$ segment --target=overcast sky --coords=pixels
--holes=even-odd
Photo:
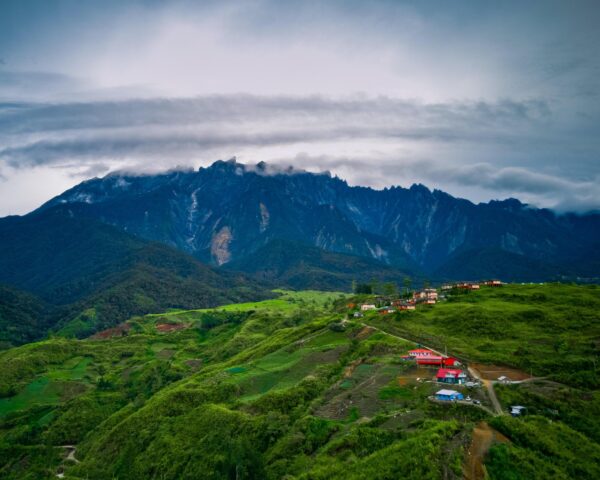
[[[600,3],[596,1],[367,1],[221,1],[215,2],[1,0],[0,5],[0,215],[22,214],[84,179],[121,169],[147,172],[181,166],[197,167],[234,156],[244,164],[263,161],[316,171],[329,170],[351,183],[381,187],[419,182],[477,202],[513,196],[534,205],[583,212],[600,208]]]

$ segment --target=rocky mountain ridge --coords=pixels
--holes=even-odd
[[[41,209],[67,203],[74,215],[89,216],[141,237],[166,243],[217,266],[246,257],[272,241],[281,239],[304,243],[329,251],[371,258],[392,266],[432,272],[466,251],[494,248],[511,254],[512,261],[519,256],[561,266],[557,274],[579,275],[578,266],[586,258],[597,255],[595,246],[600,242],[600,215],[558,214],[550,210],[533,208],[515,199],[476,204],[421,185],[413,185],[409,188],[395,187],[377,190],[368,187],[352,186],[328,173],[316,174],[294,169],[276,169],[263,163],[253,166],[241,164],[233,160],[214,162],[210,167],[184,171],[173,171],[154,175],[114,174],[86,181],[49,201]]]

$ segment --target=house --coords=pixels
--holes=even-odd
[[[410,350],[408,353],[410,357],[419,358],[428,358],[436,355],[435,353],[428,349],[421,348],[417,348],[417,349]]]
[[[415,303],[397,300],[392,303],[393,306],[397,308],[397,310],[403,311],[408,310],[415,310],[415,305],[413,304]]]
[[[383,307],[378,309],[378,313],[383,314],[391,314],[395,312],[396,311],[394,308],[390,307]]]
[[[446,357],[439,355],[431,355],[433,356],[417,358],[416,360],[418,365],[424,365],[437,366],[444,367],[444,366],[448,367],[457,366],[461,364],[457,359],[450,357]]]
[[[354,312],[353,317],[356,318],[360,318],[365,317],[363,316],[365,315],[360,312]]]
[[[511,383],[510,379],[506,376],[499,376],[497,380],[502,383],[505,384]]]
[[[428,349],[423,348],[420,348],[409,351],[408,356],[404,358],[415,359],[418,365],[427,365],[444,367],[444,366],[448,367],[457,366],[461,364],[456,358],[450,357],[446,357],[436,353]]]
[[[413,300],[418,303],[435,304],[438,298],[438,294],[436,289],[427,288],[420,291],[413,293]]]
[[[452,390],[443,389],[436,392],[435,396],[436,400],[447,401],[452,401],[463,400],[463,395],[459,392]]]
[[[401,311],[415,310],[416,308],[414,304],[405,303],[407,304],[398,305],[397,309]]]
[[[498,287],[503,286],[503,283],[499,280],[489,280],[484,282],[484,285],[494,287]]]
[[[462,282],[453,285],[453,288],[463,289],[472,290],[477,290],[481,287],[478,283],[466,282]]]
[[[526,409],[526,407],[516,405],[518,406],[511,406],[510,409],[510,413],[513,417],[520,416],[523,414]]]
[[[454,366],[458,366],[461,364],[459,360],[453,357],[445,357],[447,358],[443,358],[442,366],[450,367]]]
[[[377,307],[373,304],[363,304],[360,306],[360,310],[363,311],[376,310]]]
[[[445,358],[439,355],[431,355],[433,356],[425,357],[418,357],[416,360],[418,365],[422,365],[441,366],[443,363],[444,359]]]
[[[436,374],[436,378],[438,382],[453,384],[465,384],[467,376],[462,370],[456,369],[440,368]]]

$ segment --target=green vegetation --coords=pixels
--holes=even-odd
[[[174,308],[205,308],[227,303],[269,298],[271,293],[245,276],[216,270],[175,249],[134,237],[113,227],[85,218],[73,218],[73,210],[57,207],[22,217],[5,218],[0,223],[0,283],[13,285],[28,292],[0,286],[0,349],[45,338],[50,334],[81,338],[117,325],[133,316],[159,312]]]
[[[544,376],[561,383],[587,388],[600,388],[600,371],[596,368],[598,363],[598,340],[600,336],[600,287],[595,285],[583,286],[559,284],[540,285],[507,285],[501,288],[483,288],[479,291],[455,292],[450,294],[448,300],[440,302],[434,306],[418,308],[416,312],[399,312],[392,321],[374,314],[365,319],[385,328],[389,331],[440,349],[448,348],[452,354],[469,361],[512,366],[537,376]]]
[[[598,396],[594,382],[561,380],[578,361],[589,360],[588,375],[595,375],[589,346],[598,338],[593,315],[599,291],[593,287],[547,286],[511,286],[452,297],[444,303],[396,315],[369,314],[357,320],[345,318],[350,297],[339,293],[278,291],[278,298],[208,309],[172,311],[130,318],[126,327],[84,341],[57,337],[0,352],[0,478],[51,479],[64,468],[65,478],[260,479],[410,478],[462,479],[462,464],[474,425],[484,420],[507,437],[507,443],[494,443],[484,460],[490,479],[595,478],[599,477]],[[496,388],[503,406],[519,403],[529,407],[525,417],[492,416],[485,389],[467,390],[484,408],[463,404],[442,405],[427,400],[440,386],[430,380],[437,369],[417,366],[400,358],[416,345],[393,334],[444,346],[464,358],[521,367],[522,358],[512,358],[514,349],[525,344],[534,374],[544,373],[562,358],[533,314],[522,312],[543,311],[544,323],[556,339],[569,338],[568,351],[557,345],[568,361],[556,370],[556,378]],[[494,320],[502,308],[505,335],[495,326],[481,327],[476,319]],[[560,290],[576,311],[570,317],[554,295]],[[67,459],[61,445],[76,445],[77,464]],[[538,350],[551,357],[534,361]],[[533,333],[541,342],[525,341]],[[477,349],[487,341],[494,347]],[[461,327],[450,328],[451,318]]]

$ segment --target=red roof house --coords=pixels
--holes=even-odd
[[[466,380],[466,375],[461,369],[456,369],[440,368],[437,373],[436,376],[438,382],[448,383],[453,384],[463,384]]]
[[[429,349],[419,348],[409,351],[409,356],[417,358],[420,358],[433,356],[437,355]]]

